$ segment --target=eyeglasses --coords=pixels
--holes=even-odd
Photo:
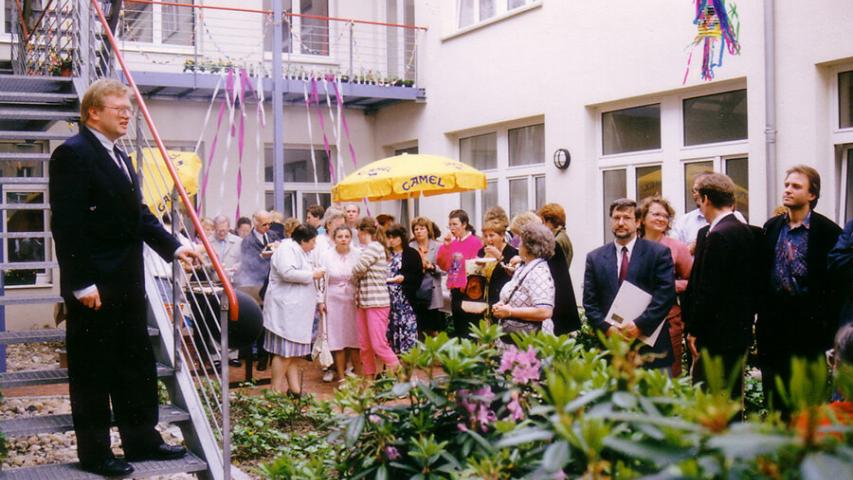
[[[132,108],[128,107],[121,107],[103,106],[103,108],[106,108],[114,110],[119,114],[122,115],[130,115],[132,112]]]

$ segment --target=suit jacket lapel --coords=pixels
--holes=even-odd
[[[611,242],[605,251],[604,260],[605,264],[604,266],[609,287],[611,292],[615,295],[619,288],[618,279],[618,270],[616,264],[617,253],[615,245]]]
[[[114,185],[122,185],[126,194],[127,187],[132,185],[109,154],[106,149],[97,137],[85,126],[81,126],[80,130],[88,140],[93,148],[98,154],[98,158],[97,162],[102,171],[109,176]]]
[[[637,277],[637,269],[638,269],[642,259],[646,252],[645,247],[645,243],[643,239],[637,238],[630,256],[628,270],[626,280],[636,285],[638,284]]]

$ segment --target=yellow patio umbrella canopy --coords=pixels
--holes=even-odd
[[[168,211],[171,207],[170,197],[174,184],[158,148],[144,148],[141,150],[142,156],[142,186],[144,203],[158,216]],[[200,157],[195,152],[188,152],[168,150],[168,154],[188,195],[198,194],[199,180],[202,164]],[[136,152],[132,151],[129,155],[135,170],[138,171]]]
[[[332,188],[332,196],[334,202],[355,201],[365,199],[373,201],[392,200],[459,192],[482,189],[486,189],[486,176],[479,171],[463,163],[445,157],[423,154],[405,154],[374,161],[349,175]]]

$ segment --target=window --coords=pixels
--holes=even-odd
[[[508,130],[509,150],[509,166],[515,166],[537,164],[543,164],[545,159],[544,147],[545,143],[544,134],[544,124],[541,124]]]
[[[188,6],[134,3],[130,2],[124,5],[118,28],[120,40],[158,44],[191,46],[195,44],[195,8]],[[179,3],[194,4],[193,0]]]
[[[497,168],[497,137],[496,132],[482,135],[460,139],[460,161],[470,165],[479,170],[489,170]]]
[[[522,212],[536,209],[545,203],[545,165],[544,124],[534,124],[503,127],[491,132],[459,139],[459,157],[461,161],[485,172],[487,176],[487,189],[480,191],[465,192],[460,195],[460,208],[465,209],[474,225],[480,226],[483,213],[490,207],[501,205],[505,209],[510,217]]]
[[[612,232],[610,226],[609,207],[611,203],[617,199],[627,197],[627,170],[623,168],[622,169],[606,170],[602,172],[603,178],[604,231],[604,236],[607,242],[613,239]]]
[[[839,121],[839,128],[853,128],[853,71],[842,72],[838,76],[838,99]]]
[[[42,207],[48,203],[46,189],[23,187],[11,187],[6,184],[3,188],[3,200],[7,208],[3,210],[3,231],[7,233],[3,255],[7,263],[15,263],[46,262],[51,248],[47,234],[49,209]],[[3,281],[6,286],[19,286],[48,285],[50,281],[50,270],[43,268],[33,269],[6,269],[3,274]]]
[[[653,165],[655,166],[636,167],[636,179],[635,183],[636,193],[636,199],[638,203],[647,197],[651,197],[657,195],[661,195],[662,191],[662,170],[660,165]]]
[[[314,147],[317,181],[314,178],[314,164],[311,160],[311,149],[307,147],[286,146],[284,150],[284,184],[287,189],[284,192],[284,209],[283,213],[285,217],[293,217],[301,214],[303,219],[308,206],[319,203],[325,207],[331,206],[331,200],[329,192],[331,189],[328,157],[322,147]],[[265,148],[265,174],[266,190],[265,197],[267,208],[272,209],[274,204],[273,163],[273,146],[268,144]],[[332,149],[332,156],[336,151]]]
[[[692,195],[692,190],[695,179],[701,173],[713,171],[714,167],[713,161],[701,161],[697,162],[684,163],[684,213],[689,212],[697,208]]]
[[[388,68],[388,77],[398,77],[404,80],[416,80],[416,46],[418,30],[409,28],[394,28],[386,34],[386,41]],[[386,22],[391,24],[415,25],[415,0],[386,0]],[[402,42],[403,48],[399,48]]]
[[[735,192],[736,208],[748,221],[749,217],[749,176],[748,172],[749,166],[748,157],[740,155],[729,157],[720,156],[707,160],[686,162],[683,166],[684,172],[684,213],[689,212],[697,208],[692,195],[692,188],[696,177],[700,174],[706,172],[721,172],[729,176],[735,184]]]
[[[657,149],[661,148],[661,137],[660,104],[654,104],[602,113],[602,124],[603,154],[607,155]]]
[[[13,15],[12,10],[12,2],[15,0],[8,0],[4,2],[4,7],[2,13],[4,15],[3,20],[4,29],[3,32],[8,34],[12,33],[12,19]]]
[[[509,13],[513,10],[538,1],[539,0],[457,0],[457,25],[460,29]]]
[[[298,54],[329,56],[329,32],[330,28],[328,19],[329,13],[329,0],[279,0],[283,2],[282,10],[285,14],[283,21],[283,33],[282,52]],[[272,25],[264,24],[264,39],[265,51],[272,51],[274,29]],[[264,0],[263,5],[264,10],[272,10],[272,0]]]
[[[725,164],[725,174],[729,176],[735,184],[735,193],[736,209],[743,214],[745,219],[749,221],[749,195],[748,172],[748,158],[729,158],[724,160]]]
[[[317,182],[330,183],[329,160],[324,149],[315,147],[314,152],[315,159],[312,163],[310,148],[284,148],[284,179],[285,183],[296,182],[314,183],[314,174],[315,162],[316,166]],[[272,145],[267,145],[265,149],[265,182],[273,182],[273,150]],[[331,150],[333,157],[335,151],[333,146]]]
[[[685,99],[683,103],[684,135],[684,145],[687,146],[747,139],[748,134],[747,123],[747,90],[743,89],[729,92]]]

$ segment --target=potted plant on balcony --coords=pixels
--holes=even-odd
[[[58,54],[55,52],[51,52],[49,59],[49,64],[48,69],[50,74],[54,76],[71,77],[73,74],[73,62],[72,57],[68,54]]]

